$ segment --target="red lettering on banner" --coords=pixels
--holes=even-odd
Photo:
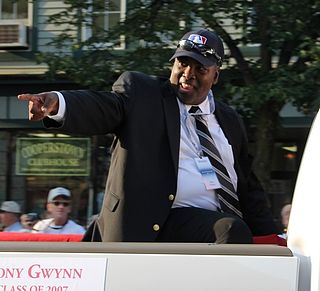
[[[45,278],[51,278],[51,275],[54,271],[54,269],[50,269],[44,268],[45,269],[40,269],[42,273],[44,279]],[[36,273],[38,273],[37,279],[38,278],[40,277],[40,271]]]
[[[35,265],[31,265],[28,269],[28,276],[31,278],[48,278],[63,279],[67,278],[72,279],[81,279],[82,275],[82,269],[70,268],[42,268],[40,264],[33,264]]]
[[[21,278],[21,273],[23,270],[23,268],[0,268],[0,278]]]

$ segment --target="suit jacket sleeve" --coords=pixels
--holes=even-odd
[[[130,73],[125,71],[116,82],[113,87],[114,90],[110,92],[106,91],[76,90],[61,91],[66,101],[66,114],[63,122],[59,123],[49,118],[43,120],[45,127],[52,128],[58,128],[66,132],[70,132],[74,134],[94,135],[110,133],[116,133],[118,128],[120,127],[129,109],[130,100],[131,92],[135,90]]]

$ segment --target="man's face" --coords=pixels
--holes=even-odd
[[[48,203],[47,205],[47,209],[50,214],[51,217],[55,219],[67,219],[69,214],[71,211],[71,201],[63,196],[57,196],[53,201]]]
[[[207,95],[212,86],[217,83],[219,74],[219,67],[213,65],[209,67],[205,67],[194,59],[187,57],[180,57],[176,58],[172,69],[170,78],[170,82],[177,87],[178,95],[178,99],[185,104],[191,105],[195,105],[199,104],[204,101]]]
[[[0,220],[1,224],[5,227],[7,227],[13,224],[18,221],[18,218],[16,214],[8,212],[0,212]]]
[[[39,219],[33,218],[35,217],[30,217],[30,214],[24,214],[20,217],[20,221],[23,226],[27,229],[31,229],[32,230],[34,225],[35,225],[38,220]]]
[[[32,223],[26,214],[25,214],[21,216],[20,221],[23,226],[28,229],[32,229],[32,225],[33,227]]]

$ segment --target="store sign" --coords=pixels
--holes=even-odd
[[[4,255],[1,256],[0,269],[0,291],[71,291],[75,290],[80,291],[86,291],[90,290],[101,291],[105,291],[105,281],[107,269],[107,259],[99,257],[79,257],[68,255],[67,260],[65,255],[45,256],[21,256],[17,255],[12,258],[12,255],[8,256]]]
[[[16,145],[16,175],[57,176],[89,176],[90,172],[90,138],[17,138]]]

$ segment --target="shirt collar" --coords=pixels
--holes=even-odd
[[[214,97],[212,91],[210,90],[208,93],[208,95],[203,102],[197,105],[200,109],[201,111],[202,112],[197,114],[206,115],[212,114],[215,110],[215,108]],[[193,105],[190,105],[184,104],[185,110],[188,112]]]

